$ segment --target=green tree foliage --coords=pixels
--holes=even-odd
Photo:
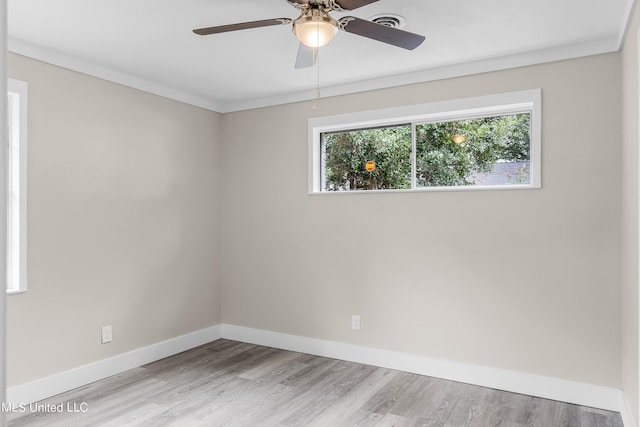
[[[335,191],[343,190],[402,189],[411,187],[411,125],[405,125],[399,126],[326,134],[324,136],[326,189]],[[375,162],[375,170],[369,173],[365,168],[365,164],[370,161]]]
[[[490,173],[497,161],[529,161],[530,141],[529,134],[530,114],[512,114],[508,115],[445,122],[421,124],[416,126],[416,182],[418,186],[449,186],[474,184],[474,175],[480,173]],[[324,134],[326,191],[377,189],[402,189],[411,187],[411,125],[399,126]],[[370,172],[365,169],[367,161],[375,161],[376,169]],[[466,136],[466,140],[460,143],[452,141],[455,134]]]
[[[529,161],[530,141],[529,134],[530,114],[515,114],[510,115],[425,124],[416,127],[416,145],[417,186],[439,186],[470,185],[474,184],[473,175],[477,173],[490,173],[497,161]],[[452,139],[455,134],[464,135],[467,139],[462,143],[455,143]]]

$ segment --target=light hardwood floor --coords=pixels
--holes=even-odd
[[[40,404],[62,405],[63,413],[41,411],[9,414],[9,426],[154,426],[320,426],[429,426],[436,427],[491,426],[520,427],[623,427],[621,416],[616,413],[381,368],[232,341],[222,339],[54,397]]]

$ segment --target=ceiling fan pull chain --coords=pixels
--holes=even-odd
[[[312,104],[312,109],[317,109],[317,100],[319,100],[321,96],[320,87],[320,72],[319,57],[318,52],[319,48],[313,48],[314,59],[315,58],[316,58],[315,62],[316,72],[316,83],[315,98]]]
[[[317,46],[313,48],[314,57],[316,58],[315,64],[316,68],[316,99],[320,99],[320,70],[319,57],[318,53],[319,47],[317,47]],[[320,29],[318,25],[316,27],[316,32],[317,40],[319,40],[320,36]]]

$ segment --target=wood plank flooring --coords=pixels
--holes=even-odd
[[[94,427],[99,426],[170,426],[174,427],[221,426],[311,426],[320,427],[361,426],[394,427],[415,426],[446,427],[623,427],[620,415],[616,413],[376,367],[222,339],[57,396],[40,403],[40,411],[32,412],[28,406],[24,413],[15,412],[8,415],[8,426]],[[46,410],[62,404],[62,413]]]

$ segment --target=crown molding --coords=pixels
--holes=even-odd
[[[328,86],[322,88],[323,97],[329,97],[363,92],[457,77],[490,72],[613,52],[618,51],[623,39],[619,34],[612,37],[574,44],[492,58],[488,58],[468,63],[452,64],[430,69],[373,79]],[[233,112],[298,102],[314,100],[311,89],[261,98],[243,99],[225,102],[195,95],[80,59],[64,53],[44,48],[22,41],[10,38],[7,43],[9,51],[58,66],[120,84],[188,104],[221,113]],[[630,0],[628,12],[631,13],[636,0]]]
[[[58,51],[45,48],[10,37],[8,41],[8,51],[64,68],[84,74],[160,96],[191,105],[214,111],[219,111],[223,109],[223,105],[211,100],[201,97],[164,85],[149,81],[143,78],[125,73]]]
[[[321,88],[323,97],[329,97],[356,93],[401,86],[464,76],[516,68],[583,57],[614,52],[618,50],[618,36],[569,45],[499,57],[489,58],[467,63],[454,64],[403,74],[324,87]],[[310,101],[314,99],[311,89],[269,97],[229,102],[225,104],[222,113],[233,112],[303,101]]]
[[[620,32],[618,36],[617,50],[622,50],[623,47],[626,40],[633,16],[633,13],[635,9],[637,2],[636,0],[627,0],[624,16],[620,28]]]

